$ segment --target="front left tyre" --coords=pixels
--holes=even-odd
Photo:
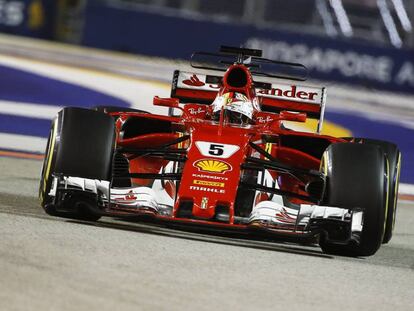
[[[55,198],[50,193],[54,176],[67,176],[101,180],[110,180],[112,160],[115,138],[115,130],[113,118],[101,112],[80,108],[69,107],[61,110],[53,121],[46,149],[39,189],[39,196],[40,204],[48,215],[58,216],[88,220],[96,220],[101,217],[93,208],[96,202],[93,197],[85,194],[70,197],[65,204],[71,205],[72,211],[68,213],[59,210],[59,202],[55,202]]]

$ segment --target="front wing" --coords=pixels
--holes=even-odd
[[[265,231],[280,236],[299,237],[310,237],[324,234],[326,239],[332,243],[345,244],[352,240],[358,243],[363,226],[363,210],[354,207],[344,208],[311,204],[301,204],[293,207],[284,205],[281,197],[267,201],[263,201],[253,206],[249,217],[234,217],[232,224],[226,216],[218,214],[215,220],[203,219],[196,219],[189,217],[173,217],[173,211],[174,201],[165,191],[160,181],[155,181],[152,187],[111,188],[109,181],[92,180],[83,178],[65,176],[55,177],[49,195],[55,198],[54,203],[56,208],[67,209],[65,205],[60,203],[65,201],[65,196],[78,193],[92,197],[96,200],[95,212],[108,216],[144,215],[153,217],[156,219],[203,226],[219,227],[229,229],[252,229]]]

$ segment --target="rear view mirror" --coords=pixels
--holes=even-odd
[[[179,108],[179,99],[175,98],[161,98],[157,96],[155,96],[153,100],[153,105],[160,106],[168,107],[173,108]]]
[[[279,114],[279,116],[281,120],[292,121],[301,122],[305,122],[307,118],[307,114],[306,113],[302,113],[289,111],[281,111]]]

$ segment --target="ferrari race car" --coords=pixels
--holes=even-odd
[[[288,239],[311,239],[318,242],[324,253],[352,256],[372,256],[381,245],[391,240],[395,219],[401,158],[397,145],[388,142],[361,138],[337,138],[321,134],[326,98],[326,88],[300,84],[306,79],[306,68],[300,64],[277,62],[263,58],[260,50],[226,47],[222,47],[219,53],[194,52],[191,62],[192,67],[204,70],[197,73],[175,70],[170,98],[154,97],[153,105],[169,107],[169,115],[158,115],[129,108],[103,107],[88,109],[69,107],[60,111],[52,124],[42,171],[39,193],[41,205],[49,215],[96,221],[102,216],[136,216],[161,222],[252,234],[258,232]],[[291,125],[303,123],[308,119],[316,119],[318,125],[314,132],[295,129]]]

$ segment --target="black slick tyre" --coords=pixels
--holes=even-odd
[[[388,170],[388,162],[381,148],[375,145],[348,143],[337,143],[329,146],[326,150],[322,158],[321,167],[327,179],[326,190],[323,205],[345,208],[360,208],[364,210],[363,223],[363,228],[360,237],[359,243],[352,241],[344,245],[331,243],[322,236],[320,240],[320,245],[323,251],[327,253],[349,256],[369,256],[374,254],[379,248],[383,240],[387,211]]]
[[[235,205],[235,216],[247,217],[250,215],[254,202],[256,191],[242,187],[240,187],[236,196]],[[242,181],[253,185],[257,183],[257,173],[253,171],[245,170],[241,180]]]
[[[75,212],[71,213],[60,212],[54,201],[54,197],[49,195],[52,188],[53,175],[58,175],[103,180],[109,180],[111,175],[111,168],[115,137],[114,121],[111,117],[103,113],[87,109],[70,107],[62,109],[53,121],[46,149],[39,189],[39,196],[40,204],[48,214],[55,216],[62,216],[79,219],[96,220],[101,216],[93,212],[89,207],[96,204],[92,198],[88,196],[84,196],[80,197],[81,201],[71,199],[70,203],[76,207]]]
[[[364,144],[369,144],[378,146],[382,149],[388,160],[389,164],[389,178],[388,201],[387,216],[385,230],[384,234],[383,243],[387,243],[391,240],[395,223],[397,208],[398,195],[399,181],[401,166],[401,152],[395,144],[388,142],[379,140],[371,139],[364,139],[358,139]]]

